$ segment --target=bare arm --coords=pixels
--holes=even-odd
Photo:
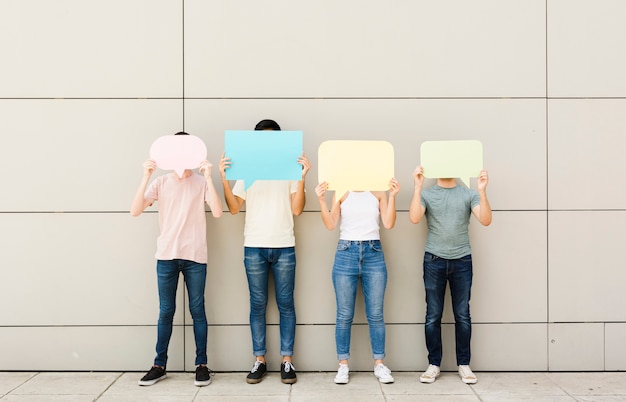
[[[391,229],[394,227],[396,219],[396,196],[400,190],[400,186],[398,181],[394,178],[392,178],[389,184],[390,188],[388,198],[386,192],[378,192],[375,194],[379,200],[379,206],[381,218],[383,225],[386,229]]]
[[[310,169],[310,164],[308,159],[304,153],[299,157],[298,162],[302,167],[302,177],[300,181],[298,181],[298,187],[296,192],[291,195],[291,200],[292,212],[295,216],[299,216],[303,212],[305,205],[306,201],[305,186],[305,178],[307,174]]]
[[[413,175],[414,179],[414,190],[412,199],[410,203],[409,212],[409,218],[412,223],[416,224],[420,222],[425,213],[426,209],[421,203],[421,193],[424,181],[423,170],[422,166],[418,166],[415,170]]]
[[[214,184],[211,175],[213,166],[210,162],[205,160],[201,163],[199,171],[204,175],[209,191],[209,199],[206,201],[210,208],[212,215],[216,218],[222,217],[223,212],[223,208],[221,200],[218,195]]]
[[[340,202],[336,201],[335,195],[333,195],[332,200],[332,206],[330,211],[327,204],[325,196],[328,185],[326,182],[324,182],[317,185],[315,190],[319,200],[321,213],[323,222],[325,226],[328,230],[333,230],[336,226],[339,220],[340,216]]]
[[[480,204],[476,206],[471,210],[474,215],[482,225],[487,226],[492,222],[492,211],[487,197],[486,188],[489,180],[487,170],[482,170],[479,176],[477,181],[478,187],[478,192],[480,200]]]
[[[143,168],[144,172],[143,175],[142,180],[136,192],[131,205],[130,214],[133,216],[138,216],[149,206],[153,204],[154,200],[146,200],[144,196],[149,180],[156,166],[153,160],[149,160],[143,163]]]
[[[222,154],[219,167],[220,174],[224,192],[224,197],[228,208],[230,213],[233,215],[239,213],[244,202],[243,199],[234,195],[231,188],[226,176],[225,170],[230,167],[230,159],[225,157],[225,154]]]

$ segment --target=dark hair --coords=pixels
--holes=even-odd
[[[175,135],[189,135],[189,134],[183,131],[181,131],[174,134]]]
[[[263,119],[265,120],[261,120],[255,127],[255,130],[269,130],[280,131],[281,129],[277,122],[273,120],[267,119]]]

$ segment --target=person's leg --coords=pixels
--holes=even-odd
[[[469,304],[471,295],[471,291],[473,272],[471,254],[459,259],[451,261],[452,266],[449,275],[449,279],[453,310],[455,319],[456,358],[457,360],[457,365],[469,365],[471,356],[470,346],[471,334],[471,325],[470,308]]]
[[[437,366],[441,366],[442,355],[441,322],[444,306],[444,300],[447,278],[447,260],[438,257],[426,251],[423,264],[424,270],[423,275],[426,298],[425,334],[428,353],[429,364]]]
[[[373,359],[381,362],[385,357],[385,333],[384,310],[384,298],[387,280],[387,270],[380,241],[370,241],[372,242],[362,244],[362,261],[361,278],[365,303],[365,308],[366,316],[368,321]]]
[[[183,272],[188,293],[189,303],[189,310],[193,320],[193,326],[196,348],[196,352],[195,365],[207,365],[207,323],[205,305],[206,264],[198,263],[191,261],[185,261]]]
[[[274,279],[276,299],[280,317],[280,335],[281,355],[284,361],[290,361],[293,354],[296,326],[296,315],[294,301],[294,295],[296,264],[295,247],[289,247],[285,248],[270,249],[271,259],[271,268]]]
[[[357,246],[348,241],[343,240],[339,240],[335,256],[332,273],[332,277],[336,298],[336,326],[335,333],[337,357],[340,362],[345,361],[346,363],[350,356],[351,329],[354,315],[357,289],[359,278],[359,266],[358,259],[359,251]]]
[[[157,260],[157,279],[159,298],[159,315],[157,329],[157,333],[156,356],[154,362],[155,366],[165,367],[167,363],[167,352],[172,332],[173,320],[176,308],[176,295],[180,269],[180,260]]]
[[[250,297],[250,324],[252,339],[253,352],[255,356],[264,358],[266,351],[266,310],[268,298],[268,290],[269,264],[266,258],[267,253],[266,249],[246,247],[244,249],[244,263],[248,282]]]

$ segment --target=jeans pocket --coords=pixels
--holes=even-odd
[[[435,255],[428,252],[425,252],[424,257],[424,261],[427,262],[432,262],[438,259],[439,259],[439,257]]]
[[[337,251],[345,251],[350,248],[350,243],[349,241],[339,240],[338,244],[337,245]]]
[[[472,261],[472,256],[473,255],[469,254],[465,256],[464,256],[459,259],[462,262],[467,263],[471,263]]]
[[[373,251],[378,252],[382,252],[382,246],[380,242],[370,242],[370,247]]]

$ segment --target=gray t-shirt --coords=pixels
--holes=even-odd
[[[445,259],[456,259],[471,254],[468,229],[472,208],[481,203],[477,191],[458,185],[452,188],[444,188],[436,185],[421,192],[421,203],[426,208],[425,215],[427,219],[428,233],[426,242],[425,251]]]

